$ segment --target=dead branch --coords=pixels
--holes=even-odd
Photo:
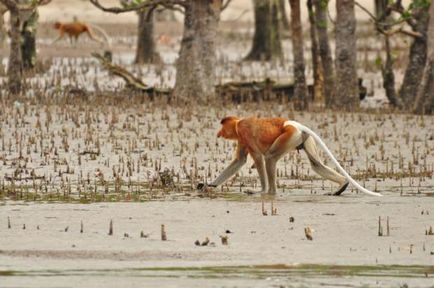
[[[92,53],[92,56],[96,58],[104,68],[114,75],[120,77],[127,83],[127,87],[136,90],[148,93],[153,93],[155,92],[165,94],[169,94],[170,90],[158,89],[149,86],[142,82],[142,80],[136,77],[124,68],[118,65],[113,64],[106,58],[100,54],[96,53]]]
[[[4,176],[4,179],[7,181],[13,182],[20,181],[26,181],[26,182],[30,180],[45,180],[45,176],[38,176],[22,177],[18,177]]]
[[[100,154],[100,152],[96,151],[91,151],[87,150],[79,153],[81,154],[79,155],[90,155],[99,156]]]

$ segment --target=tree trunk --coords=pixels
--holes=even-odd
[[[329,41],[327,27],[327,12],[328,0],[314,0],[315,14],[315,19],[318,38],[319,46],[319,52],[321,59],[322,68],[324,73],[324,83],[325,101],[326,107],[330,107],[334,104],[335,92],[335,78],[334,65],[329,44]]]
[[[151,63],[158,62],[160,59],[159,55],[156,51],[156,47],[154,39],[154,10],[144,9],[138,12],[138,16],[139,20],[138,25],[138,35],[136,52],[135,63],[138,64]]]
[[[206,103],[206,101],[214,98],[215,92],[215,81],[216,49],[215,44],[222,0],[198,0],[196,1],[191,1],[186,5],[184,19],[184,28],[179,55],[176,66],[177,70],[176,79],[176,83],[174,89],[174,97],[185,100],[189,98],[200,103]]]
[[[282,57],[282,53],[280,29],[279,21],[280,21],[278,0],[253,0],[254,7],[255,29],[252,46],[251,50],[245,59],[255,61],[269,61],[274,58]]]
[[[358,83],[357,71],[356,42],[356,37],[355,33],[356,29],[356,25],[354,5],[354,0],[336,0],[336,7],[337,14],[336,23],[336,83],[337,87],[336,92],[336,96],[334,102],[334,106],[345,108],[355,108],[359,106]]]
[[[416,37],[410,47],[409,62],[406,70],[400,92],[400,98],[402,99],[404,106],[409,108],[413,107],[416,96],[416,92],[418,89],[422,79],[427,56],[427,40],[426,35],[429,17],[426,8],[417,8],[413,14],[415,19],[417,19],[415,30],[424,36],[420,37]]]
[[[387,0],[374,0],[374,6],[376,18],[378,19],[382,18],[384,14],[386,11],[387,6],[389,1]]]
[[[424,70],[424,74],[420,89],[419,89],[415,103],[413,107],[414,112],[421,114],[434,114],[434,57],[430,57],[427,62]]]
[[[21,45],[22,63],[24,69],[31,69],[35,67],[37,58],[36,47],[36,34],[39,15],[37,9],[34,10],[23,23],[23,26],[21,32],[22,41]]]
[[[281,17],[282,28],[286,31],[289,31],[290,27],[290,24],[287,16],[285,4],[285,0],[279,0],[279,9]]]
[[[0,48],[3,48],[6,42],[7,35],[6,32],[4,19],[4,15],[7,11],[7,8],[1,2],[0,5]]]
[[[402,101],[396,93],[395,86],[395,76],[393,68],[393,61],[391,49],[390,44],[389,36],[385,36],[386,63],[382,66],[383,86],[387,97],[391,105],[394,107],[402,108]]]
[[[314,101],[321,105],[325,105],[324,86],[324,79],[322,67],[321,60],[319,53],[318,41],[317,37],[315,20],[314,11],[312,4],[312,0],[307,0],[307,5],[310,27],[311,49],[312,64],[314,83]]]
[[[394,62],[390,42],[390,36],[384,35],[385,50],[386,56],[386,61],[384,65],[382,65],[381,69],[383,80],[383,87],[390,104],[394,107],[402,108],[402,102],[396,92],[395,85],[395,76],[394,72],[393,67]],[[394,22],[395,21],[391,15],[391,13],[387,8],[390,0],[375,0],[375,15],[378,20],[380,27],[385,30],[389,30]]]
[[[294,98],[297,102],[296,108],[304,109],[307,105],[307,89],[305,75],[304,50],[303,40],[303,36],[300,11],[300,0],[290,0],[291,14],[291,20],[292,40],[294,63],[293,71],[294,75]]]
[[[9,92],[12,94],[20,94],[22,87],[22,76],[23,78],[22,62],[20,42],[21,42],[20,20],[19,13],[18,9],[10,9],[10,35],[11,39],[10,46],[10,53],[8,67],[8,82]]]
[[[427,49],[428,53],[428,59],[424,70],[423,79],[418,92],[416,100],[414,104],[413,109],[416,113],[421,113],[434,114],[434,5],[430,5],[429,12],[430,17],[428,26],[427,31],[427,39],[428,45]]]

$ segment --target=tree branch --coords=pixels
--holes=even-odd
[[[378,23],[378,19],[366,8],[356,1],[354,2],[355,6],[356,6],[363,10],[375,23]]]
[[[141,9],[153,6],[160,5],[164,6],[169,5],[178,5],[183,6],[187,5],[186,1],[182,0],[151,0],[145,1],[139,4],[128,7],[106,7],[99,3],[99,0],[89,0],[94,6],[105,12],[115,13],[116,14],[128,12],[141,10]]]
[[[411,37],[417,38],[421,38],[424,36],[421,33],[417,32],[411,30],[411,31],[403,29],[404,28],[398,28],[400,29],[392,30],[388,33],[391,35],[396,33],[400,33]]]
[[[226,0],[226,2],[222,5],[221,10],[222,11],[226,9],[232,1],[233,0]]]
[[[378,19],[367,9],[355,0],[355,5],[364,11],[371,19],[374,23],[378,32],[384,35],[389,36],[399,33],[416,38],[422,37],[424,36],[420,33],[415,31],[411,31],[405,30],[401,27],[397,29],[389,29],[385,28],[385,26],[389,28],[402,23],[407,22],[407,19],[402,19],[392,23],[388,23],[382,22]],[[397,1],[398,4],[401,1]],[[392,11],[394,11],[392,7]]]
[[[391,4],[390,4],[388,8],[392,11],[396,12],[401,15],[407,24],[415,31],[417,31],[417,20],[411,17],[406,17],[404,14],[405,10],[402,4],[401,0],[397,0],[395,3]]]

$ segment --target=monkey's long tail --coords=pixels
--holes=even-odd
[[[332,161],[336,166],[340,172],[344,175],[346,179],[354,185],[360,191],[370,195],[377,196],[382,196],[382,194],[370,191],[363,187],[352,178],[344,169],[336,159],[326,145],[322,140],[317,134],[307,127],[299,123],[294,121],[290,121],[289,125],[292,125],[296,127],[300,130],[307,133],[308,134],[314,138],[315,140],[332,160]]]
[[[88,24],[92,29],[97,31],[103,35],[104,39],[107,44],[108,48],[111,49],[111,40],[110,38],[103,28],[99,27],[98,25],[92,24]]]

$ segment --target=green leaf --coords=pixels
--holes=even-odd
[[[375,65],[380,68],[383,66],[382,59],[380,56],[377,56],[375,60]]]

